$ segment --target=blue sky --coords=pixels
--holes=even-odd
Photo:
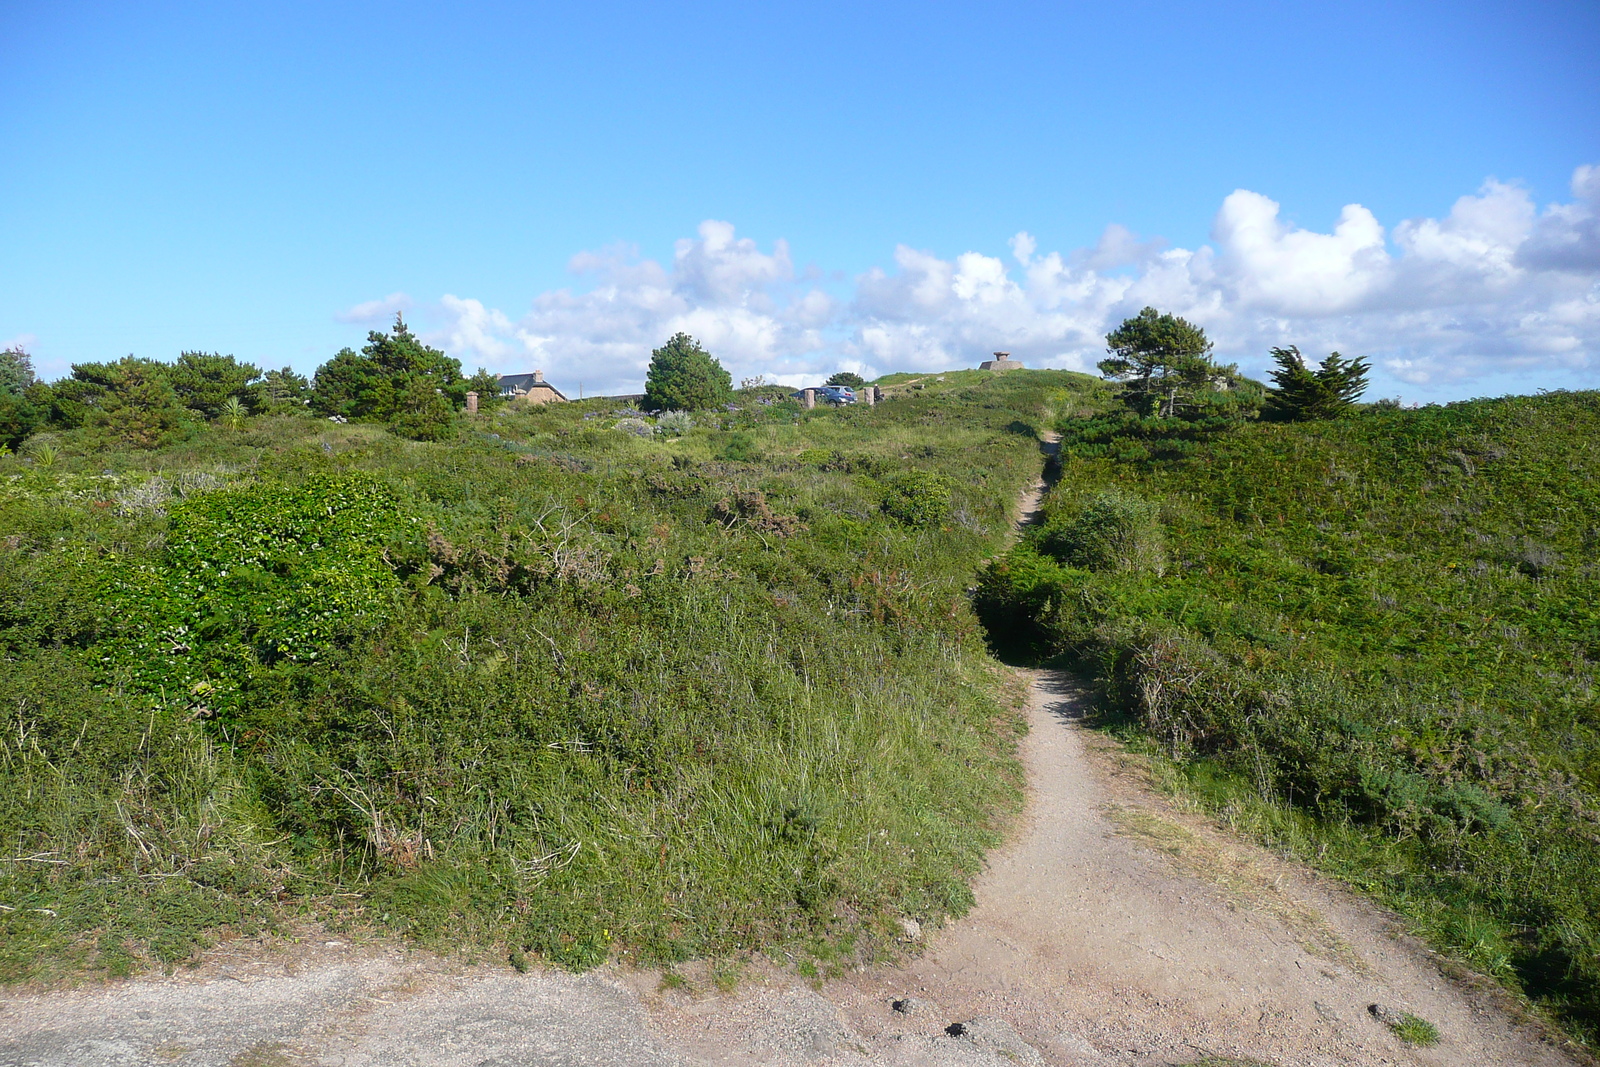
[[[1380,392],[1423,400],[1600,383],[1600,172],[1600,6],[1593,3],[1095,4],[109,4],[12,0],[0,9],[0,342],[23,342],[47,377],[78,361],[212,349],[307,372],[402,308],[414,326],[472,368],[546,369],[558,383],[602,390],[636,386],[651,348],[681,327],[701,337],[736,373],[799,382],[843,366],[874,372],[968,366],[992,348],[1011,348],[1031,364],[1090,368],[1106,329],[1148,302],[1206,325],[1222,356],[1259,372],[1272,343],[1369,356]]]

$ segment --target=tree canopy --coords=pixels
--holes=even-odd
[[[642,405],[645,410],[702,410],[726,404],[732,400],[732,376],[692,336],[679,332],[660,348],[653,351]]]
[[[18,346],[0,351],[0,446],[15,448],[44,422],[49,413],[50,405],[49,389],[36,379],[29,355]]]
[[[183,406],[207,419],[216,419],[221,415],[230,398],[236,398],[253,408],[257,399],[251,384],[261,377],[261,371],[254,365],[237,361],[232,355],[186,351],[164,372],[179,401]]]
[[[1348,413],[1367,388],[1370,365],[1359,358],[1349,359],[1334,351],[1313,370],[1295,345],[1285,348],[1272,348],[1271,353],[1279,368],[1269,373],[1276,386],[1269,391],[1267,410],[1268,416],[1283,421],[1300,421],[1335,418]]]
[[[866,384],[866,380],[861,375],[846,371],[841,371],[835,373],[826,380],[825,384],[831,386],[840,386],[855,389],[863,388]]]
[[[1124,399],[1138,414],[1172,418],[1191,403],[1196,394],[1210,387],[1214,378],[1232,373],[1235,368],[1218,366],[1210,358],[1212,346],[1203,329],[1183,319],[1148,307],[1105,336],[1110,356],[1096,365],[1104,377],[1124,384]]]
[[[130,355],[114,363],[85,363],[72,365],[71,380],[58,384],[55,391],[57,398],[67,397],[76,407],[77,424],[101,425],[134,447],[155,448],[178,428],[186,413],[167,375],[169,368],[158,361]]]
[[[345,348],[316,370],[311,405],[318,414],[389,422],[397,432],[422,439],[436,439],[446,432],[454,411],[464,406],[467,387],[458,361],[422,343],[398,316],[390,333],[371,331],[360,353]]]
[[[19,394],[37,382],[30,357],[26,351],[19,347],[13,346],[0,351],[0,392],[9,392]]]
[[[258,408],[270,411],[296,411],[303,410],[308,400],[310,391],[308,379],[287,366],[281,369],[267,371],[255,388]]]

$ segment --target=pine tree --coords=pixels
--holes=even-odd
[[[649,411],[679,410],[686,411],[703,410],[727,404],[732,398],[732,375],[693,338],[685,333],[677,333],[664,346],[653,351],[642,406]]]
[[[1331,354],[1314,370],[1309,366],[1297,347],[1292,345],[1286,348],[1274,348],[1270,351],[1279,368],[1270,373],[1276,387],[1269,391],[1267,410],[1269,416],[1282,421],[1302,421],[1336,418],[1348,413],[1367,388],[1370,365],[1358,358],[1349,359],[1336,352]]]
[[[1136,316],[1128,319],[1105,338],[1111,356],[1096,365],[1105,378],[1124,383],[1124,399],[1138,414],[1171,417],[1178,414],[1196,394],[1210,386],[1212,379],[1225,371],[1209,358],[1212,346],[1203,329],[1173,315],[1160,313],[1148,306]]]

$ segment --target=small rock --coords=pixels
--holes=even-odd
[[[1329,1006],[1321,1002],[1314,1002],[1314,1007],[1318,1014],[1328,1022],[1336,1022],[1338,1017],[1336,1012]]]
[[[1022,1039],[1008,1022],[996,1017],[980,1017],[964,1022],[953,1023],[945,1030],[951,1037],[970,1042],[978,1048],[993,1051],[1013,1062],[1031,1067],[1045,1067],[1045,1060],[1039,1051]]]
[[[922,929],[919,921],[913,918],[903,917],[898,920],[902,933],[900,940],[904,942],[915,942],[921,939]]]
[[[1381,1004],[1374,1003],[1368,1006],[1368,1011],[1380,1022],[1392,1028],[1400,1026],[1403,1022],[1403,1014],[1392,1011]]]
[[[892,1001],[892,1007],[895,1012],[909,1016],[924,1015],[929,1013],[931,1009],[929,1002],[921,998],[913,997],[905,997]]]

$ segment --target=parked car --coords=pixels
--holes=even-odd
[[[818,400],[838,405],[851,404],[857,402],[853,388],[841,386],[823,386],[815,388]],[[791,398],[802,399],[804,389],[793,393]]]

